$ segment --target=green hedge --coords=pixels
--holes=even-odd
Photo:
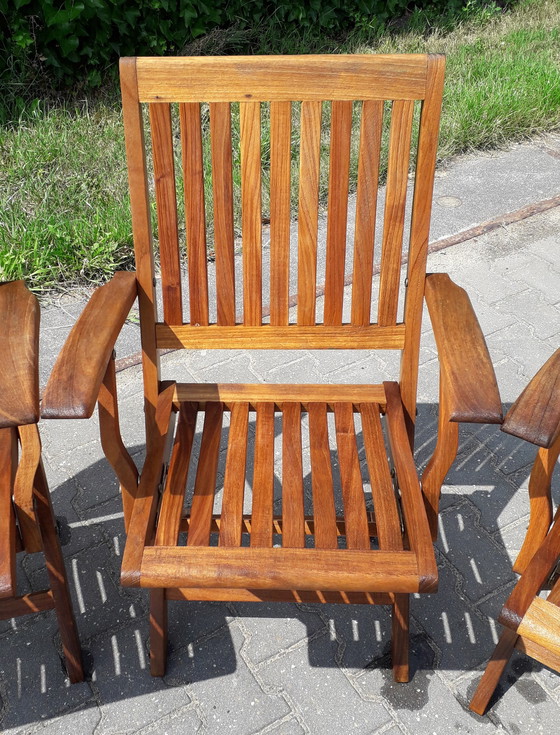
[[[282,0],[275,2],[267,0],[0,0],[0,55],[0,84],[8,73],[21,78],[22,71],[35,78],[43,76],[54,86],[68,86],[78,82],[86,86],[95,86],[100,83],[107,69],[113,67],[119,55],[158,55],[181,52],[185,45],[217,28],[250,28],[260,24],[304,32],[335,34],[364,23],[381,25],[390,18],[400,17],[413,7],[418,6],[453,11],[466,4],[463,0],[432,0],[428,2],[404,0]]]

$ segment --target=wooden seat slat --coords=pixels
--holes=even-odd
[[[337,444],[346,529],[346,543],[348,549],[370,549],[371,545],[368,526],[364,492],[358,455],[352,407],[348,404],[335,404],[334,411]]]
[[[403,548],[401,524],[388,464],[386,460],[386,451],[381,427],[379,406],[375,404],[360,404],[360,411],[362,422],[362,432],[374,505],[374,511],[378,521],[379,545],[382,550],[397,550]]]
[[[274,403],[258,403],[256,407],[257,414],[256,423],[253,482],[251,547],[272,547],[273,524],[274,478]]]
[[[294,548],[305,547],[304,503],[301,422],[301,406],[295,402],[284,406],[282,413],[282,546],[288,548]]]
[[[219,546],[239,546],[241,542],[243,515],[243,506],[246,470],[248,431],[248,424],[249,404],[245,402],[233,405],[231,413],[222,503],[221,522],[219,528]]]
[[[182,403],[180,407],[179,419],[166,482],[166,487],[161,504],[155,543],[159,545],[171,545],[177,543],[183,509],[187,478],[196,426],[197,406],[192,403]]]
[[[308,406],[309,420],[311,471],[314,520],[315,548],[336,549],[338,545],[337,533],[336,510],[335,506],[331,460],[328,436],[327,407],[325,403],[315,403]]]
[[[187,540],[187,546],[200,546],[209,545],[216,480],[218,456],[221,438],[221,431],[223,412],[222,403],[213,403],[208,405],[206,409],[194,490],[191,508],[191,523]]]

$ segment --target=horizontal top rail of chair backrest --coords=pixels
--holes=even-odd
[[[139,102],[213,102],[314,100],[423,99],[426,91],[426,55],[338,55],[326,66],[324,56],[280,56],[198,57],[177,57],[169,58],[141,57],[136,60]]]

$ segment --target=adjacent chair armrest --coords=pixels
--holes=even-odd
[[[502,427],[503,431],[528,441],[546,449],[550,448],[560,433],[560,349],[558,349],[535,375],[507,413]]]
[[[0,331],[0,353],[2,357],[0,364],[0,429],[36,423],[39,419],[38,345],[39,341],[39,307],[37,299],[27,288],[22,280],[0,284],[0,314],[2,314],[2,327]]]
[[[115,342],[136,297],[137,289],[135,272],[117,272],[110,282],[96,290],[69,335],[52,371],[43,396],[41,414],[45,418],[89,418],[93,412],[105,371],[113,350]]]
[[[501,402],[494,370],[484,337],[467,293],[453,282],[447,274],[433,273],[426,277],[425,295],[438,350],[443,390],[445,390],[448,410],[448,420],[456,422],[491,423],[501,423],[503,419]]]

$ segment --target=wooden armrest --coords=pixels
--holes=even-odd
[[[453,282],[447,274],[436,273],[426,276],[425,295],[438,350],[442,381],[449,407],[449,420],[457,422],[490,423],[501,423],[503,419],[501,402],[494,370],[484,337],[467,293]]]
[[[544,448],[550,448],[560,433],[560,349],[558,349],[535,375],[507,413],[502,427],[503,431],[526,440]]]
[[[39,393],[38,372],[39,326],[40,313],[37,299],[26,287],[23,281],[14,281],[0,285],[0,313],[2,317],[2,326],[0,333],[0,428],[19,426],[38,422],[39,417]]]
[[[103,377],[117,337],[136,297],[136,277],[134,272],[117,272],[110,282],[96,290],[70,333],[58,357],[46,387],[42,402],[41,415],[45,418],[88,418],[93,412]]]

